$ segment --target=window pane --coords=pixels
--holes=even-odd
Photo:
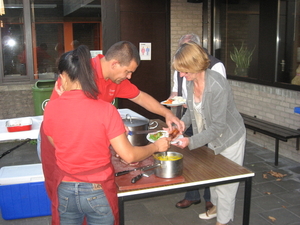
[[[257,75],[257,57],[259,21],[259,2],[257,1],[234,1],[226,1],[226,3],[221,4],[220,11],[220,15],[221,51],[220,58],[225,64],[228,75],[245,76],[255,78]]]
[[[216,7],[214,38],[214,55],[222,60],[225,64],[228,76],[233,79],[240,77],[246,77],[247,81],[275,86],[285,87],[293,89],[298,88],[293,85],[299,85],[300,73],[300,21],[299,17],[300,11],[300,1],[292,0],[269,1],[259,0],[229,0],[219,1],[215,0],[214,3]]]
[[[100,50],[100,23],[74,23],[73,26],[73,33],[74,43],[78,45],[79,44],[83,44],[88,46],[90,50]]]
[[[300,54],[299,49],[300,51],[299,27],[300,23],[299,22],[299,14],[300,10],[299,8],[300,4],[299,1],[280,1],[280,23],[279,30],[280,28],[279,47],[279,56],[278,58],[280,67],[278,71],[277,82],[287,83],[291,83],[294,85],[300,85],[300,66],[297,71],[300,61]],[[297,73],[299,74],[297,77]]]
[[[64,51],[64,33],[62,20],[63,16],[63,1],[51,1],[54,3],[50,3],[45,1],[39,1],[35,0],[33,5],[34,9],[34,18],[31,19],[35,21],[33,29],[33,51],[34,73],[38,78],[43,79],[56,78],[57,74],[56,61],[59,57]]]
[[[10,4],[11,1],[7,0],[3,2],[5,7],[4,10],[4,14],[0,18],[1,33],[2,51],[2,64],[3,62],[2,72],[6,77],[11,76],[20,76],[26,74],[26,69],[24,63],[26,59],[23,54],[25,49],[24,40],[24,35],[23,12],[23,7],[22,0],[14,1],[13,0],[14,4]]]

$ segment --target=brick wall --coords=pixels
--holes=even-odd
[[[170,39],[171,47],[170,45],[171,51],[170,53],[171,57],[171,62],[175,52],[178,48],[178,41],[183,34],[193,33],[198,34],[201,40],[202,34],[202,3],[189,3],[185,0],[171,0],[170,18],[171,26],[170,30],[171,34],[171,41]],[[173,77],[174,71],[171,67],[171,82],[173,85]]]
[[[260,85],[237,81],[229,80],[234,94],[235,102],[239,111],[252,116],[256,115],[258,118],[294,129],[300,128],[300,114],[294,113],[294,107],[300,106],[300,92],[277,88]],[[275,139],[259,133],[254,134],[253,131],[247,129],[247,140],[273,151],[275,150]],[[296,151],[296,139],[291,139],[286,142],[279,141],[279,154],[300,162],[300,151]]]

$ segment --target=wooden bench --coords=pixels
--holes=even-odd
[[[275,138],[275,163],[276,167],[278,164],[279,144],[279,140],[286,142],[291,138],[297,138],[296,143],[296,150],[299,150],[299,145],[300,131],[285,127],[274,123],[268,122],[258,118],[241,113],[242,116],[244,120],[245,127],[254,131],[254,132],[258,132],[269,136]]]

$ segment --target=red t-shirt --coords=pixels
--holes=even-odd
[[[106,80],[103,77],[102,69],[100,61],[100,59],[104,57],[104,56],[99,54],[95,57],[91,59],[92,65],[94,69],[94,72],[97,77],[97,85],[100,92],[99,96],[98,97],[103,100],[107,102],[112,102],[116,97],[129,99],[134,98],[138,96],[140,92],[138,88],[127,79],[123,81],[119,84],[113,83],[110,79]],[[59,96],[55,90],[53,90],[50,100],[56,99]],[[59,88],[61,86],[61,82],[60,78],[57,80]]]
[[[86,97],[81,90],[66,91],[58,98],[48,103],[44,113],[44,130],[46,135],[53,138],[55,146],[55,152],[57,159],[57,164],[60,168],[68,173],[73,174],[94,169],[109,164],[111,159],[111,154],[109,150],[109,140],[118,136],[125,132],[124,124],[118,112],[114,106],[101,100],[94,100]],[[91,183],[99,181],[105,180],[109,174],[114,172],[109,168],[100,173],[86,176],[80,176],[79,178]],[[68,181],[75,181],[71,177]]]

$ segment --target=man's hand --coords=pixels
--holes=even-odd
[[[151,96],[144,92],[140,91],[140,94],[135,98],[131,99],[129,99],[137,104],[138,104],[146,109],[151,112],[162,116],[165,117],[166,122],[168,126],[170,132],[173,130],[172,123],[176,124],[178,130],[179,130],[182,134],[185,128],[184,125],[184,123],[177,118],[171,111],[162,105],[156,100]]]
[[[179,131],[180,131],[181,135],[183,133],[185,129],[185,125],[184,125],[183,121],[182,121],[178,118],[170,111],[171,112],[167,114],[165,118],[166,119],[166,123],[169,129],[169,133],[173,131],[174,128],[173,128],[172,124],[174,123]]]

